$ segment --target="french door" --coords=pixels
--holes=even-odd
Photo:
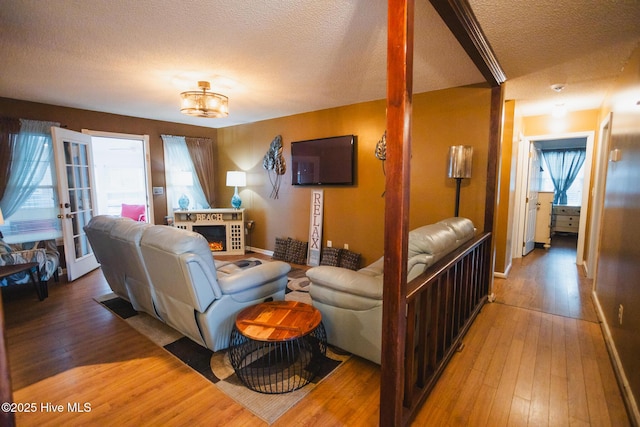
[[[68,280],[72,281],[95,269],[99,266],[83,228],[93,217],[95,209],[95,181],[93,169],[91,142],[91,136],[52,126],[52,136],[56,169],[60,211],[58,215],[62,222],[62,230]]]

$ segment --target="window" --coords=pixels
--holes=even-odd
[[[164,146],[165,168],[167,208],[168,215],[172,215],[175,210],[196,209],[207,209],[210,207],[204,194],[198,178],[185,141],[185,137],[162,135]]]
[[[584,180],[584,163],[582,163],[573,182],[567,191],[567,199],[566,206],[580,206],[582,203],[582,199]],[[555,192],[555,189],[553,181],[549,172],[549,166],[546,159],[545,159],[542,165],[540,191],[545,192]]]
[[[20,133],[11,137],[14,138],[14,151],[11,167],[11,175],[2,201],[5,224],[0,227],[6,243],[18,243],[60,238],[62,234],[60,220],[56,217],[59,211],[52,142],[48,129],[53,123],[22,120]]]

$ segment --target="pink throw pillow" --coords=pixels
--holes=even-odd
[[[146,221],[146,217],[145,213],[146,209],[145,205],[134,205],[122,204],[121,216],[124,217],[130,218],[136,221]]]

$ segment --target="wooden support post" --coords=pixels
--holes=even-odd
[[[402,424],[403,413],[404,367],[404,357],[406,334],[406,294],[410,174],[411,121],[412,97],[414,0],[388,0],[387,103],[387,152],[385,202],[383,315],[381,369],[380,426],[398,426]]]
[[[500,156],[500,148],[502,129],[502,120],[504,101],[504,86],[501,84],[491,88],[491,99],[489,145],[488,156],[485,207],[484,232],[491,232],[490,257],[486,279],[489,285],[488,292],[489,295],[493,293],[493,272],[495,268],[495,249],[496,245],[495,232],[495,224],[497,217],[496,212],[498,200],[498,163]]]

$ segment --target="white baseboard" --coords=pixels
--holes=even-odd
[[[264,249],[247,246],[245,249],[247,251],[254,252],[266,255],[273,256],[273,251],[266,250]]]
[[[509,278],[508,277],[508,275],[512,266],[512,264],[510,263],[505,270],[505,272],[504,273],[500,272],[495,272],[493,273],[494,277],[505,279]]]
[[[640,412],[620,359],[607,322],[596,292],[592,291],[592,296],[605,341],[611,359],[615,374],[621,387],[622,394],[629,413],[633,419],[631,424],[640,425]]]

